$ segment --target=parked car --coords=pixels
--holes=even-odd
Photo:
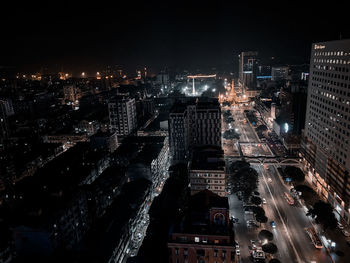
[[[235,246],[236,250],[239,250],[240,247],[237,241],[235,241]]]
[[[267,203],[265,198],[262,198],[262,203],[265,204]]]
[[[240,256],[240,250],[238,248],[236,251],[236,255],[239,256]]]
[[[350,235],[350,233],[347,231],[343,229],[342,231],[341,229],[342,234],[347,237],[349,237]]]

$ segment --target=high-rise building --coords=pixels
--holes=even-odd
[[[117,135],[128,135],[134,131],[137,127],[136,110],[136,106],[135,99],[124,95],[119,95],[114,98],[114,100],[110,101],[108,105],[109,111],[110,126],[112,130],[117,132]]]
[[[350,131],[350,40],[338,40],[329,42],[315,43],[312,45],[310,66],[310,76],[308,90],[306,117],[304,135],[302,146],[304,160],[309,169],[309,178],[317,189],[318,193],[332,204],[337,212],[349,223],[350,209],[350,180],[349,176],[350,166],[350,149],[349,145]]]
[[[244,88],[253,89],[255,88],[256,84],[256,77],[258,70],[258,52],[254,51],[249,51],[247,52],[242,52],[239,56],[239,80],[241,84]]]
[[[187,104],[175,103],[169,115],[169,142],[171,154],[173,161],[185,161],[189,156],[189,152],[191,152],[194,147],[208,145],[221,146],[221,110],[217,99],[208,99],[200,98]]]

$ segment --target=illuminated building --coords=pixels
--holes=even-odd
[[[257,60],[258,52],[253,51],[249,51],[247,52],[242,52],[239,56],[239,80],[244,89],[246,88],[250,89],[254,89],[256,85],[257,64]]]
[[[349,176],[350,166],[350,149],[349,145],[350,133],[350,76],[349,72],[350,68],[350,40],[339,40],[312,44],[310,67],[310,76],[309,80],[305,127],[302,147],[304,160],[309,169],[308,177],[312,182],[321,196],[332,204],[337,212],[349,223],[350,201],[350,180]]]

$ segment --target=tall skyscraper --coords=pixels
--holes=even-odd
[[[207,99],[199,98],[192,102],[186,104],[176,103],[169,114],[169,138],[171,154],[173,161],[183,161],[189,157],[188,153],[196,146],[212,145],[221,147],[221,110],[217,99]]]
[[[135,99],[133,97],[132,99],[127,96],[123,95],[118,95],[108,104],[109,112],[110,126],[112,130],[117,132],[117,135],[128,135],[132,132],[137,128],[136,107]]]
[[[349,148],[350,131],[350,40],[340,40],[328,42],[316,43],[312,44],[310,67],[310,76],[308,88],[308,93],[304,136],[302,146],[305,161],[309,168],[309,177],[317,188],[318,193],[326,199],[334,206],[335,210],[349,222],[350,202],[350,180],[349,176],[350,166],[350,146]]]
[[[249,51],[247,52],[242,52],[239,56],[239,80],[244,89],[245,88],[251,89],[255,88],[256,82],[256,77],[258,69],[258,52],[254,51]]]

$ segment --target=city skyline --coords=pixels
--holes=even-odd
[[[151,1],[94,2],[62,2],[11,4],[0,18],[3,37],[0,50],[0,263],[52,262],[87,263],[348,263],[350,258],[350,54],[350,26],[346,7],[338,3],[286,1],[245,2],[241,1]]]

